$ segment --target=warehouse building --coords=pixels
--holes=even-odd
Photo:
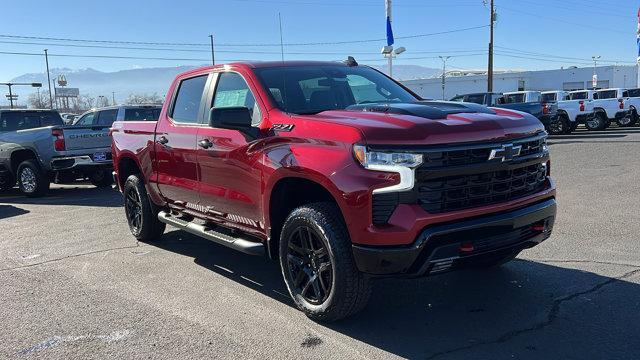
[[[542,91],[553,90],[564,90],[568,91],[589,88],[593,88],[592,82],[594,71],[594,67],[586,68],[569,67],[556,70],[530,71],[519,72],[515,71],[498,72],[494,73],[494,92],[502,92],[532,90]],[[485,92],[487,88],[487,82],[486,71],[464,71],[456,70],[447,73],[445,85],[444,98],[449,99],[457,95],[478,92]],[[637,79],[637,66],[603,66],[596,68],[598,81],[597,88],[603,88],[618,87],[622,88],[635,87]],[[437,78],[419,79],[402,81],[403,84],[424,98],[429,99],[443,99],[442,84],[442,77]]]

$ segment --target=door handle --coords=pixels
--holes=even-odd
[[[165,136],[160,136],[157,141],[159,143],[163,145],[166,145],[169,141],[167,137]]]
[[[205,139],[202,140],[198,142],[198,146],[203,147],[201,148],[207,149],[213,146],[213,144],[210,140],[205,138]]]

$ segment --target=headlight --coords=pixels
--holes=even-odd
[[[400,183],[395,185],[374,190],[373,193],[384,193],[402,191],[407,191],[413,188],[415,181],[414,169],[423,163],[423,158],[421,154],[380,152],[370,151],[364,146],[360,145],[354,145],[353,150],[355,158],[364,168],[375,171],[392,172],[400,174]]]

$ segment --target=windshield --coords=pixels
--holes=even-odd
[[[150,108],[129,108],[125,109],[124,121],[157,121],[161,112],[161,108],[157,107]]]
[[[384,75],[377,71],[367,67],[358,66],[354,67],[324,65],[326,66],[297,66],[256,69],[256,73],[263,84],[269,91],[278,108],[288,113],[303,114],[313,114],[328,110],[344,109],[352,105],[369,103],[412,102],[419,100],[412,94]]]

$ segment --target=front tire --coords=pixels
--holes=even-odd
[[[131,233],[138,240],[144,242],[150,242],[156,240],[161,237],[164,232],[166,225],[158,220],[157,216],[158,212],[148,196],[142,180],[136,175],[132,175],[127,178],[124,186],[123,195],[124,193],[125,212]]]
[[[548,130],[549,134],[554,135],[561,135],[570,133],[572,131],[570,130],[571,126],[569,120],[565,115],[560,115],[553,121],[548,125]]]
[[[28,197],[41,197],[49,190],[50,182],[46,174],[36,162],[35,160],[28,160],[21,162],[17,169],[17,180],[20,191]]]
[[[594,116],[586,121],[585,124],[588,130],[593,131],[598,131],[603,130],[608,127],[608,125],[609,121],[605,113],[601,112],[597,112]]]
[[[287,288],[297,307],[313,320],[327,322],[335,321],[357,313],[365,307],[371,294],[371,280],[357,269],[352,255],[351,242],[339,209],[335,204],[326,202],[305,205],[292,211],[285,222],[280,237],[279,250],[281,269]]]

